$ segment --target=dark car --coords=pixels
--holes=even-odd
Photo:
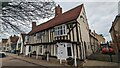
[[[2,58],[6,57],[6,53],[4,52],[0,52],[0,58]]]

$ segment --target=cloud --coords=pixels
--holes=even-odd
[[[98,1],[102,1],[101,2],[97,2],[98,0],[96,1],[92,2],[87,1],[89,2],[70,2],[72,1],[66,2],[58,2],[56,3],[60,4],[60,7],[61,5],[64,11],[68,11],[68,10],[77,6],[81,4],[82,3],[84,3],[84,5],[86,12],[88,20],[88,21],[90,28],[90,29],[95,30],[97,30],[95,31],[99,34],[103,34],[107,41],[108,39],[108,41],[111,40],[109,32],[109,30],[111,26],[112,22],[117,14],[118,14],[118,2],[113,1],[115,2],[102,2],[104,0],[100,0]]]
[[[109,30],[111,26],[112,22],[117,14],[118,14],[118,6],[117,8],[118,5],[117,4],[119,3],[115,2],[88,2],[90,3],[85,3],[87,15],[89,23],[89,25],[92,30],[96,30],[96,32],[100,34],[101,32],[104,36],[109,35]]]

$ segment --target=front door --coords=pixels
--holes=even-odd
[[[65,59],[69,57],[73,57],[73,53],[72,44],[68,43],[57,43],[58,48],[57,51],[57,55],[58,59]]]
[[[66,44],[67,46],[67,57],[72,57],[73,55],[73,53],[72,44],[68,43]]]

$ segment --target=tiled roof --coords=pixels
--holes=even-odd
[[[33,34],[40,31],[51,28],[52,27],[62,24],[66,23],[67,22],[78,18],[79,15],[83,6],[83,4],[82,4],[78,6],[60,15],[59,15],[48,21],[35,27],[34,29],[29,32],[29,34]]]

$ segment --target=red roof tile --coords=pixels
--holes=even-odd
[[[51,28],[52,27],[62,24],[66,23],[67,22],[72,20],[77,19],[77,18],[79,15],[83,6],[83,4],[82,4],[78,6],[60,15],[59,15],[48,21],[35,27],[34,29],[29,32],[29,34],[33,34],[40,31]]]

